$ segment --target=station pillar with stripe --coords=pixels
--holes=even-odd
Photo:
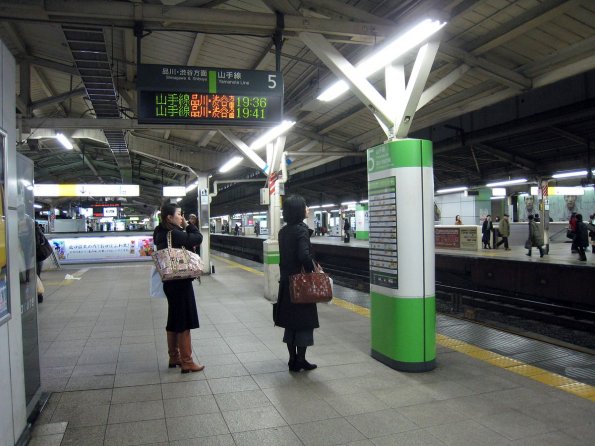
[[[278,296],[279,283],[280,277],[279,265],[280,261],[279,246],[277,235],[280,228],[280,210],[281,206],[278,179],[278,174],[274,172],[269,175],[268,183],[269,187],[269,213],[268,217],[269,235],[268,239],[263,242],[263,264],[265,281],[264,288],[264,297],[270,301],[276,301]]]
[[[429,371],[435,368],[436,352],[435,275],[433,168],[432,141],[413,139],[403,139],[389,142],[369,149],[367,153],[368,191],[371,315],[371,356],[396,370],[411,372]]]

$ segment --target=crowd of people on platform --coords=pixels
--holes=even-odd
[[[590,215],[588,222],[584,222],[583,214],[572,212],[569,222],[567,232],[567,237],[572,241],[571,248],[571,253],[575,253],[579,254],[579,260],[583,261],[587,260],[586,254],[591,244],[591,251],[595,256],[595,213]],[[509,214],[504,214],[501,220],[497,216],[495,220],[499,225],[496,229],[489,213],[482,222],[482,245],[483,249],[497,249],[499,246],[504,245],[505,250],[510,250],[508,239],[510,235],[510,229]],[[528,236],[525,243],[526,255],[531,256],[533,247],[538,249],[542,258],[545,255],[543,234],[538,226],[539,220],[538,214],[528,214]],[[456,215],[454,225],[463,225],[460,215]],[[502,239],[497,241],[498,237]]]

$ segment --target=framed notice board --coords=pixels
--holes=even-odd
[[[143,64],[139,66],[137,83],[138,97],[138,123],[159,124],[184,124],[264,127],[278,125],[283,119],[283,80],[281,72],[165,65]]]

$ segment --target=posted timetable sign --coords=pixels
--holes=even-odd
[[[137,84],[139,107],[139,123],[196,124],[239,126],[274,126],[282,121],[283,93],[283,80],[280,72],[160,65],[140,65]]]

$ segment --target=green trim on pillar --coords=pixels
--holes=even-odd
[[[389,359],[395,363],[405,364],[410,363],[419,364],[433,362],[436,357],[436,350],[435,329],[436,325],[435,308],[435,297],[420,297],[398,298],[386,296],[375,292],[371,292],[371,302],[372,352]]]
[[[358,240],[368,240],[369,238],[369,231],[358,231],[356,230],[355,232],[357,241]]]
[[[278,252],[264,252],[264,264],[273,264],[278,265],[280,262],[280,253]]]
[[[392,168],[407,167],[433,167],[433,155],[432,142],[428,140],[414,139],[403,139],[389,142],[372,148],[368,150],[368,173],[378,172]]]

